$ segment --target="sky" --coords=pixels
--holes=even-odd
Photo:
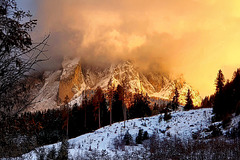
[[[215,92],[215,85],[214,85],[218,70],[222,69],[226,78],[231,80],[233,72],[239,67],[240,61],[240,0],[234,0],[229,1],[223,0],[153,0],[149,1],[141,0],[123,0],[119,1],[107,0],[36,0],[20,0],[19,5],[25,9],[30,9],[38,21],[38,25],[31,35],[38,40],[50,33],[48,53],[51,58],[50,63],[44,66],[48,69],[55,69],[59,67],[62,57],[66,55],[79,56],[94,64],[102,64],[116,62],[120,59],[127,60],[132,60],[138,68],[144,71],[155,71],[166,72],[176,75],[183,74],[186,81],[200,92],[201,96],[206,96]]]

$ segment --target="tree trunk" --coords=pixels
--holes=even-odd
[[[87,123],[87,118],[86,115],[87,117],[86,110],[86,105],[84,103],[85,115],[84,126],[86,129]]]
[[[122,106],[123,110],[124,123],[124,129],[125,127],[126,115],[126,107],[123,102],[123,108]]]
[[[99,128],[101,128],[101,118],[100,120],[101,115],[100,112],[101,114],[100,110],[100,106],[99,104],[98,112],[98,116],[99,120],[98,118],[99,124]]]
[[[110,127],[112,124],[112,106],[111,97],[109,100],[110,114]]]
[[[67,107],[67,129],[66,133],[67,139],[69,138],[68,135],[68,131],[69,119],[69,109]]]

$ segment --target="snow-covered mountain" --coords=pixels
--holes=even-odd
[[[194,104],[194,105],[199,106],[201,102],[201,98],[198,91],[194,90],[189,84],[188,85],[182,77],[175,78],[171,78],[166,74],[151,72],[144,73],[137,69],[132,62],[128,61],[124,61],[105,67],[97,67],[94,65],[87,64],[82,64],[80,58],[73,58],[65,57],[62,63],[62,69],[54,72],[48,72],[44,74],[45,80],[43,87],[40,91],[39,96],[37,99],[39,103],[35,106],[35,110],[43,110],[47,109],[46,106],[47,104],[49,108],[53,108],[55,104],[59,105],[62,104],[67,96],[74,103],[79,103],[81,100],[82,91],[87,90],[93,90],[100,86],[103,90],[107,89],[109,84],[112,84],[116,88],[119,84],[122,85],[124,81],[129,87],[129,91],[133,93],[139,91],[149,95],[149,96],[166,100],[171,100],[174,95],[175,86],[177,86],[179,90],[180,94],[179,101],[181,104],[185,104],[186,95],[189,88],[191,92]],[[48,92],[48,94],[43,94],[44,92]]]

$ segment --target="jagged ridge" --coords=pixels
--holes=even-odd
[[[99,68],[92,65],[82,65],[80,60],[77,58],[72,59],[70,58],[64,58],[62,65],[63,68],[59,78],[61,81],[53,83],[55,87],[57,83],[59,83],[58,94],[56,93],[57,98],[61,100],[60,101],[59,106],[63,102],[65,97],[67,96],[71,99],[78,99],[84,90],[89,89],[95,90],[99,85],[103,90],[107,89],[110,81],[116,88],[119,84],[121,85],[124,80],[128,83],[130,92],[134,92],[139,91],[147,94],[151,97],[157,97],[162,99],[169,100],[174,96],[174,91],[176,85],[179,89],[180,94],[179,101],[181,104],[185,104],[185,99],[188,89],[190,89],[192,94],[194,105],[199,106],[201,102],[201,98],[198,92],[192,89],[192,87],[188,84],[185,81],[182,77],[175,79],[170,78],[167,74],[158,73],[154,72],[143,73],[136,68],[131,61],[123,61],[117,64],[114,64],[108,67],[103,68]],[[51,87],[50,81],[49,83],[47,77],[45,83],[48,83],[48,87]],[[42,97],[43,100],[49,97]]]

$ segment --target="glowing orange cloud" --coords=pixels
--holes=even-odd
[[[218,69],[222,69],[229,79],[233,71],[239,66],[240,52],[240,32],[239,28],[240,24],[240,2],[237,0],[228,1],[224,0],[156,0],[149,1],[139,0],[123,0],[119,1],[105,0],[67,0],[42,0],[37,2],[40,31],[51,32],[50,49],[51,54],[60,57],[67,54],[80,55],[85,58],[95,62],[95,56],[99,63],[112,62],[121,59],[133,59],[140,69],[148,70],[149,68],[162,71],[167,71],[175,74],[179,74],[183,73],[185,78],[195,89],[199,90],[202,96],[210,94],[214,92],[214,82]]]

